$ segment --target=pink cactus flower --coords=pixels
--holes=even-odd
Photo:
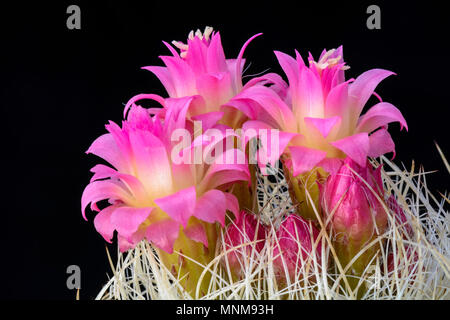
[[[285,94],[277,93],[265,86],[254,86],[240,93],[232,102],[238,108],[241,101],[253,101],[253,109],[240,108],[251,120],[242,125],[244,129],[280,129],[279,149],[272,151],[279,153],[273,158],[278,159],[282,153],[287,160],[286,164],[295,176],[309,171],[315,167],[321,167],[328,172],[335,172],[347,155],[361,166],[365,166],[367,157],[376,157],[389,152],[395,152],[395,146],[387,130],[387,123],[398,122],[407,129],[407,124],[400,111],[390,103],[383,102],[374,91],[379,82],[395,73],[381,69],[373,69],[363,73],[356,80],[352,79],[345,81],[344,72],[348,68],[343,60],[342,46],[337,49],[322,52],[318,62],[309,56],[309,66],[306,65],[297,51],[295,58],[280,52],[274,52],[289,81],[289,88]],[[373,94],[381,100],[361,116],[362,110]]]
[[[274,245],[273,255],[274,259],[273,264],[275,274],[280,284],[287,284],[286,276],[289,275],[290,282],[296,281],[302,267],[309,265],[310,272],[314,273],[315,266],[320,267],[321,263],[321,259],[322,247],[320,241],[317,241],[319,230],[309,221],[292,213],[283,221],[276,233],[276,243]]]
[[[83,216],[86,220],[85,207],[91,202],[91,209],[99,212],[93,221],[97,230],[109,243],[113,237],[113,232],[117,231],[120,250],[125,251],[133,247],[144,238],[167,253],[172,253],[174,244],[181,229],[187,237],[208,247],[207,235],[201,222],[210,223],[218,222],[224,227],[226,210],[230,210],[238,217],[239,211],[237,200],[234,196],[224,191],[223,186],[237,181],[250,180],[248,168],[245,164],[221,164],[213,162],[209,164],[177,164],[172,161],[171,153],[173,145],[171,134],[178,128],[185,128],[186,114],[193,97],[161,101],[169,111],[162,122],[159,116],[151,117],[148,110],[134,105],[130,109],[127,120],[123,121],[121,128],[112,121],[105,127],[109,132],[96,139],[87,151],[105,159],[112,167],[100,164],[92,168],[93,176],[83,193],[81,203]],[[98,202],[106,199],[110,202],[102,210],[97,206]]]
[[[206,27],[204,33],[198,30],[189,34],[187,44],[177,41],[173,42],[174,46],[179,49],[180,53],[168,43],[163,42],[171,52],[172,56],[159,56],[166,66],[147,66],[142,68],[155,74],[164,86],[169,96],[173,98],[196,96],[188,111],[187,119],[204,121],[208,123],[220,121],[221,123],[233,128],[239,128],[246,118],[243,113],[232,107],[227,107],[230,100],[240,92],[258,83],[262,84],[271,82],[282,86],[286,86],[279,75],[269,74],[252,79],[244,87],[242,77],[245,60],[243,56],[245,49],[252,40],[262,34],[257,34],[250,38],[243,46],[236,59],[226,59],[222,45],[219,32],[213,32],[212,27]],[[141,94],[130,100],[129,105],[141,99],[145,99],[149,95]],[[240,101],[240,108],[250,108],[245,101]],[[162,114],[166,110],[160,110]]]
[[[250,258],[252,256],[256,260],[258,254],[262,251],[266,237],[266,231],[265,226],[261,224],[258,218],[253,214],[242,211],[239,219],[229,224],[226,229],[224,236],[223,243],[225,251],[232,250],[226,255],[226,259],[221,260],[222,264],[225,268],[229,267],[234,277],[241,279],[243,275],[243,271],[245,267],[245,260]]]
[[[362,168],[348,156],[337,173],[330,175],[325,183],[320,188],[322,206],[326,219],[330,219],[330,226],[334,234],[335,241],[334,245],[342,266],[345,267],[362,248],[379,235],[385,232],[388,220],[386,211],[380,202],[383,198],[383,187],[381,177],[381,167],[374,170],[369,163]],[[354,274],[361,274],[364,270],[378,249],[378,246],[372,246],[356,260],[351,269]]]

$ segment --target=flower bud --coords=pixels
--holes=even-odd
[[[387,273],[394,273],[397,269],[397,278],[409,278],[414,281],[417,271],[417,263],[419,258],[417,251],[412,246],[406,245],[401,249],[397,247],[396,250],[396,254],[390,252],[387,257]]]
[[[287,275],[289,275],[290,283],[299,278],[299,274],[307,270],[313,272],[315,262],[320,266],[321,262],[321,244],[316,242],[319,232],[317,228],[309,221],[295,214],[291,214],[282,222],[276,233],[276,241],[273,252],[274,262],[273,260],[274,271],[279,284],[286,285]],[[302,266],[307,268],[302,270]]]
[[[393,194],[388,198],[387,202],[389,209],[394,213],[394,217],[396,222],[396,224],[402,231],[403,229],[403,238],[411,237],[415,234],[414,233],[412,226],[408,220],[403,210],[396,200]]]
[[[239,219],[229,224],[226,229],[223,240],[223,245],[222,249],[227,252],[225,256],[221,261],[224,268],[230,267],[230,269],[234,278],[241,279],[244,274],[244,271],[248,262],[252,259],[257,259],[259,254],[264,246],[264,241],[266,238],[266,229],[255,215],[242,211]]]
[[[340,262],[343,268],[370,242],[385,231],[387,226],[387,214],[376,195],[383,200],[383,187],[381,177],[381,167],[375,170],[369,163],[363,168],[350,159],[346,158],[340,169],[334,174],[329,176],[326,182],[321,188],[321,201],[326,220],[330,219],[329,225],[334,233],[334,247]],[[379,248],[377,245],[372,245],[354,262],[349,270],[352,275],[361,275]]]

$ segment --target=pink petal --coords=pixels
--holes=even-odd
[[[171,77],[176,92],[176,96],[171,97],[181,97],[190,96],[196,94],[195,83],[195,75],[190,66],[183,59],[175,57],[165,56],[160,57],[166,65],[171,75]]]
[[[260,106],[254,101],[248,98],[239,98],[239,96],[236,96],[230,100],[224,105],[223,105],[221,110],[223,110],[223,108],[230,107],[234,108],[241,111],[246,116],[251,119],[255,119],[257,117],[257,113]]]
[[[213,73],[226,72],[227,70],[227,66],[225,56],[221,42],[221,37],[218,31],[212,38],[207,51],[206,61],[207,65],[207,69],[209,73]]]
[[[290,86],[295,88],[297,86],[298,82],[298,71],[299,66],[296,60],[289,55],[279,51],[274,51],[275,54],[279,63],[282,68],[288,79],[289,83]]]
[[[359,116],[364,106],[367,102],[373,93],[378,84],[387,77],[396,74],[390,71],[381,69],[372,69],[361,74],[349,87],[349,96],[355,100],[356,105],[355,114]]]
[[[277,124],[277,128],[284,131],[295,132],[296,130],[296,120],[290,108],[281,99],[276,93],[269,88],[262,86],[254,86],[242,92],[237,96],[240,98],[249,99],[259,104],[261,111],[265,111]]]
[[[369,133],[391,122],[395,122],[396,121],[400,122],[402,128],[405,127],[407,131],[408,129],[406,121],[400,111],[396,107],[389,103],[385,102],[380,102],[368,110],[364,115],[360,117],[357,128],[357,132],[365,132]]]
[[[333,116],[335,117],[327,118],[315,118],[305,117],[304,119],[306,124],[308,124],[312,125],[316,128],[317,128],[324,138],[326,138],[330,132],[333,127],[339,122],[340,124],[341,118],[340,116]]]
[[[321,167],[330,174],[334,174],[338,172],[343,163],[342,159],[334,158],[325,158],[316,166]]]
[[[111,213],[110,220],[111,223],[120,235],[130,240],[132,236],[138,229],[141,224],[147,219],[154,208],[149,207],[147,208],[141,208],[127,207],[118,207]]]
[[[115,175],[117,172],[116,170],[108,166],[102,164],[98,164],[94,166],[90,171],[94,173],[94,174],[91,179],[90,182],[92,182],[96,180],[102,180],[100,179],[110,178],[110,177]]]
[[[361,166],[365,167],[369,150],[369,138],[367,133],[358,133],[353,135],[352,135],[331,143],[330,144],[342,151],[353,160]]]
[[[174,57],[178,57],[179,59],[179,55],[177,51],[168,43],[164,41],[162,41],[165,46],[167,47]]]
[[[199,37],[195,37],[192,39],[188,39],[188,44],[187,42],[189,48],[186,55],[185,60],[197,77],[198,76],[204,74],[207,72],[206,68],[206,64],[207,46]]]
[[[226,204],[227,209],[233,213],[236,219],[236,221],[240,221],[241,217],[241,213],[239,209],[239,203],[237,197],[232,194],[225,192],[224,195],[226,198],[227,206]]]
[[[218,112],[210,112],[202,114],[200,114],[196,116],[192,116],[191,119],[195,121],[201,121],[202,123],[202,127],[203,131],[205,131],[209,129],[215,125],[222,118],[224,114],[224,112],[216,111]]]
[[[225,103],[233,96],[231,80],[232,80],[230,74],[223,72],[224,73],[210,74],[206,74],[197,77],[196,82],[196,86],[199,94],[205,99],[207,106],[207,111],[218,111],[218,107]]]
[[[330,90],[326,99],[325,110],[325,117],[340,116],[345,119],[345,114],[348,108],[347,106],[348,96],[348,83],[344,82],[336,86]]]
[[[111,215],[113,211],[118,207],[115,206],[109,206],[101,211],[95,216],[94,221],[94,225],[96,229],[102,236],[107,242],[111,243],[111,239],[113,238],[113,234],[115,229],[114,225],[111,222]]]
[[[227,165],[223,164],[210,167],[211,171],[208,171],[205,177],[199,185],[198,188],[203,191],[204,190],[214,189],[232,183],[239,181],[250,181],[250,176],[247,165]]]
[[[164,98],[161,97],[161,96],[154,94],[138,94],[130,99],[127,103],[124,108],[124,112],[123,114],[125,118],[127,113],[127,112],[131,105],[136,104],[134,103],[140,100],[148,99],[156,101],[162,105],[163,106],[165,105]]]
[[[130,145],[131,143],[135,165],[136,175],[140,181],[143,181],[144,186],[148,193],[155,196],[171,193],[172,189],[172,177],[171,168],[165,145],[161,140],[149,132],[141,130],[134,130],[129,133]]]
[[[94,166],[91,170],[94,174],[90,181],[91,182],[98,180],[101,180],[106,178],[119,179],[124,185],[125,189],[137,199],[142,199],[147,196],[144,188],[140,180],[133,176],[128,174],[124,174],[117,171],[107,166],[101,164],[97,164],[99,165]]]
[[[225,215],[227,207],[227,199],[222,191],[216,190],[210,190],[198,198],[196,206],[193,215],[199,219],[203,221],[211,223],[218,222],[224,227],[225,223]]]
[[[175,88],[170,74],[166,67],[156,66],[147,66],[141,68],[151,72],[158,78],[166,90],[169,96],[171,97],[175,97],[176,95],[176,90]]]
[[[81,199],[82,214],[84,219],[87,220],[85,213],[85,209],[88,204],[92,203],[91,207],[96,203],[104,199],[121,200],[124,202],[131,201],[130,194],[128,193],[116,183],[110,180],[103,180],[99,181],[94,181],[87,185],[83,192]]]
[[[234,82],[237,86],[236,90],[240,90],[242,87],[242,77],[241,79],[242,73],[242,66],[243,68],[242,60],[245,50],[252,40],[261,35],[262,35],[262,33],[258,33],[247,40],[244,44],[239,53],[235,63],[235,67],[236,69],[234,74],[236,78],[235,78]]]
[[[145,237],[159,248],[170,254],[174,253],[173,252],[173,246],[175,242],[178,237],[181,224],[171,219],[164,219],[153,223],[149,225],[146,229]]]
[[[233,183],[240,181],[249,181],[249,176],[246,172],[242,171],[232,170],[223,170],[216,173],[206,180],[199,185],[199,187],[202,191],[215,188],[224,188],[228,186]]]
[[[192,186],[165,197],[154,200],[155,203],[166,213],[174,220],[186,227],[188,222],[189,218],[194,215],[195,211],[196,199],[196,191],[195,186]]]
[[[369,137],[369,141],[370,145],[368,153],[368,157],[378,157],[386,153],[393,152],[395,153],[395,145],[390,135],[386,129],[380,129],[372,133]]]
[[[197,242],[199,242],[203,243],[205,247],[208,247],[208,241],[206,233],[204,228],[202,224],[198,223],[192,225],[185,228],[184,231],[187,237]]]
[[[311,170],[324,159],[326,158],[326,152],[324,151],[309,148],[300,146],[292,146],[288,148],[290,149],[292,161],[293,171],[293,175],[296,176],[303,173]]]
[[[296,133],[286,132],[271,128],[270,126],[263,122],[255,120],[244,122],[243,129],[243,147],[244,149],[249,140],[257,136],[259,137],[262,145],[262,148],[258,150],[257,155],[258,156],[257,160],[263,167],[269,162],[273,167],[283,153],[291,140],[295,137],[302,136]]]
[[[164,127],[167,134],[167,138],[171,138],[170,137],[172,133],[175,129],[184,129],[186,126],[186,118],[187,114],[191,107],[197,106],[203,104],[203,98],[197,95],[193,96],[189,96],[178,98],[168,98],[165,100],[166,104],[166,112],[164,124]]]
[[[117,169],[121,171],[126,171],[128,167],[126,163],[124,158],[122,157],[121,152],[112,134],[108,133],[103,135],[99,137],[94,141],[86,152],[87,153],[91,153],[96,155],[104,159],[112,165]]]
[[[270,87],[275,91],[274,88],[275,87],[280,91],[276,93],[282,97],[282,98],[286,95],[286,91],[288,87],[284,80],[283,81],[282,77],[277,74],[273,73],[269,73],[255,78],[253,78],[247,82],[243,88],[243,90],[244,90],[256,84],[264,85],[268,84],[272,84],[274,85]]]
[[[322,90],[322,85],[320,80],[309,68],[303,67],[300,70],[299,83],[297,88],[292,88],[295,90],[297,97],[293,95],[292,100],[293,110],[296,117],[314,117],[323,118],[324,114],[324,103],[325,103]]]
[[[118,243],[120,252],[125,252],[131,249],[136,245],[132,243],[132,242],[127,239],[126,238],[119,235],[118,236]]]

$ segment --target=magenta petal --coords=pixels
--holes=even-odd
[[[316,166],[321,167],[330,174],[334,174],[338,172],[343,163],[342,159],[334,158],[325,158]]]
[[[159,248],[170,254],[174,253],[173,252],[173,246],[175,241],[178,237],[180,228],[180,223],[170,219],[163,219],[165,220],[158,221],[151,224],[146,228],[146,232],[145,237]]]
[[[207,72],[212,73],[227,72],[227,66],[225,56],[223,49],[219,32],[214,34],[207,50],[206,62],[207,66]]]
[[[306,117],[304,118],[305,122],[311,124],[315,127],[317,128],[324,138],[326,138],[330,132],[333,127],[339,122],[340,122],[341,118],[340,116],[333,116],[335,117],[327,118],[314,118]]]
[[[353,135],[352,135],[331,143],[330,144],[344,152],[344,153],[361,166],[364,167],[366,166],[367,158],[369,150],[369,138],[367,133],[358,133]]]
[[[264,111],[277,123],[277,127],[281,130],[288,131],[295,131],[296,125],[295,118],[291,110],[281,98],[273,91],[269,88],[262,86],[257,85],[247,89],[239,94],[237,97],[241,99],[249,99],[259,104],[260,108]]]
[[[380,129],[370,135],[369,138],[370,148],[369,146],[368,157],[378,157],[386,153],[393,152],[395,153],[395,145],[390,135],[386,129]]]
[[[121,207],[118,207],[112,212],[110,217],[110,221],[120,235],[128,239],[131,239],[132,235],[137,231],[139,227],[148,217],[154,208],[149,207],[147,208]]]
[[[281,131],[274,129],[262,121],[252,120],[244,123],[243,130],[244,137],[243,142],[245,147],[249,140],[258,136],[260,139],[262,147],[258,152],[258,163],[264,167],[269,162],[273,167],[290,142],[294,137],[301,136],[300,134]]]
[[[112,134],[108,133],[100,136],[94,141],[86,152],[87,153],[91,153],[96,155],[104,159],[112,165],[117,169],[121,171],[125,171],[125,173],[127,169],[127,165],[124,160],[124,159],[121,155],[121,151],[118,146]]]
[[[234,215],[236,219],[236,221],[239,221],[241,217],[239,205],[238,200],[235,195],[225,192],[224,195],[226,197],[227,205],[227,210],[231,211]]]
[[[169,72],[170,72],[174,87],[176,91],[176,96],[171,97],[182,97],[189,96],[195,93],[195,75],[192,69],[185,60],[177,57],[161,56],[161,58],[167,67]]]
[[[286,93],[286,91],[288,87],[284,80],[283,80],[281,76],[275,73],[270,73],[254,78],[250,79],[245,85],[242,90],[244,90],[256,84],[264,85],[269,84],[273,84],[270,89],[276,89],[274,88],[275,86],[278,91],[278,95],[284,97]]]
[[[301,69],[298,87],[293,89],[294,91],[293,96],[293,108],[294,114],[298,117],[323,117],[324,113],[324,97],[322,88],[322,84],[320,78],[312,72],[309,68],[303,67]],[[294,93],[296,94],[298,98],[294,98]]]
[[[367,102],[373,93],[378,84],[387,77],[396,73],[387,70],[379,69],[372,69],[361,74],[349,87],[349,96],[354,98],[356,101],[356,114],[360,114],[364,106]]]
[[[234,76],[236,77],[234,82],[237,86],[236,90],[237,88],[239,91],[242,87],[242,77],[241,79],[242,74],[243,62],[242,64],[243,57],[245,50],[252,40],[261,35],[262,35],[262,33],[258,33],[251,37],[246,41],[241,49],[235,62],[235,68]]]
[[[133,152],[136,174],[142,182],[149,181],[149,183],[144,184],[148,193],[156,196],[169,193],[172,189],[172,178],[170,160],[167,153],[165,144],[157,137],[148,131],[140,130],[134,130],[129,132],[129,137]]]
[[[118,236],[118,243],[120,252],[122,252],[122,253],[127,251],[135,246],[132,242],[127,239],[126,238],[119,235]]]
[[[197,242],[199,242],[203,243],[205,247],[208,247],[208,241],[206,233],[204,227],[200,223],[196,223],[184,229],[184,233],[185,233],[187,237]]]
[[[182,224],[185,228],[189,219],[194,214],[196,202],[196,191],[195,186],[192,186],[165,197],[160,198],[155,200],[155,203],[166,213],[173,219]]]
[[[101,164],[98,164],[93,167],[90,171],[94,173],[94,174],[91,179],[90,182],[97,180],[108,178],[115,175],[117,172],[116,170],[108,166]]]
[[[279,51],[274,51],[275,54],[279,63],[287,77],[289,82],[290,87],[296,87],[297,83],[298,83],[298,70],[299,66],[296,60],[292,57],[291,56]]]
[[[94,181],[87,185],[83,192],[81,199],[82,214],[84,219],[87,220],[85,213],[85,209],[88,204],[91,203],[91,207],[96,205],[95,203],[105,199],[118,200],[126,201],[130,199],[130,194],[120,187],[119,184],[110,180],[102,180],[100,181]]]
[[[310,171],[312,169],[324,159],[326,158],[326,152],[324,151],[309,148],[300,146],[293,146],[289,148],[291,154],[293,170],[293,175],[296,176],[303,173]]]
[[[211,223],[218,222],[223,226],[225,225],[225,215],[227,207],[227,199],[222,191],[217,190],[213,189],[208,191],[199,198],[198,198],[194,213],[194,216],[203,221]]]
[[[217,111],[218,112],[210,112],[191,117],[192,120],[196,121],[200,121],[202,122],[202,126],[203,132],[211,128],[223,117],[224,113],[225,112],[221,112]]]
[[[164,106],[165,104],[164,98],[161,97],[161,96],[154,94],[138,94],[130,99],[127,103],[124,108],[124,117],[125,117],[129,108],[136,102],[140,100],[148,99],[156,101],[162,105],[160,106]]]
[[[338,85],[331,89],[327,96],[326,101],[325,107],[324,111],[325,117],[340,116],[345,118],[345,113],[348,109],[347,105],[348,95],[348,83],[345,82]]]
[[[90,182],[107,178],[111,178],[113,181],[117,181],[113,179],[119,179],[121,184],[123,182],[122,188],[130,193],[137,199],[142,199],[147,196],[146,192],[142,184],[139,179],[134,176],[127,174],[123,174],[107,166],[99,164],[95,166],[90,170],[95,174],[91,178]]]
[[[217,165],[217,170],[215,167],[210,173],[208,170],[207,174],[199,186],[199,190],[205,190],[214,189],[227,184],[239,181],[250,181],[250,176],[247,165]],[[226,168],[220,168],[224,166]]]
[[[196,76],[207,73],[206,67],[206,63],[207,47],[203,41],[197,37],[192,38],[194,39],[188,39],[187,44],[189,48],[184,59],[190,67]]]
[[[357,128],[357,132],[365,132],[369,133],[391,122],[399,122],[402,128],[404,127],[408,130],[407,124],[402,114],[396,107],[389,103],[385,102],[380,102],[368,110],[364,115],[360,117]]]
[[[109,206],[98,213],[94,219],[94,225],[96,229],[102,236],[107,242],[111,243],[111,239],[113,238],[113,234],[115,229],[114,225],[111,222],[111,215],[114,210],[118,207],[113,206]]]
[[[199,94],[204,98],[207,103],[208,110],[213,111],[217,111],[210,109],[213,107],[218,108],[220,105],[229,100],[229,99],[233,94],[231,90],[232,87],[231,82],[232,81],[230,73],[221,72],[223,73],[209,74],[204,74],[196,78],[196,86]]]
[[[169,96],[174,97],[172,96],[176,96],[176,90],[173,84],[170,73],[169,72],[166,67],[156,66],[147,66],[141,68],[151,72],[158,78],[166,90]]]

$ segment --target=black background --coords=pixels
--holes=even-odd
[[[270,67],[272,72],[281,72],[272,50],[278,50],[291,54],[297,48],[304,57],[309,50],[316,58],[324,48],[330,49],[343,44],[345,61],[351,66],[346,78],[354,77],[371,68],[382,68],[394,71],[398,74],[383,81],[376,91],[387,101],[393,103],[401,110],[409,125],[409,132],[400,132],[397,124],[390,127],[397,149],[396,164],[404,163],[409,168],[412,160],[430,170],[439,170],[428,178],[429,189],[444,192],[448,186],[448,175],[432,141],[437,141],[448,155],[449,79],[448,13],[441,2],[385,2],[301,1],[240,2],[220,1],[200,2],[146,1],[94,2],[72,0],[55,3],[38,3],[16,2],[13,6],[1,4],[1,83],[2,129],[3,189],[1,266],[2,270],[1,299],[74,299],[76,293],[66,288],[66,268],[73,264],[80,266],[82,274],[80,299],[92,299],[106,281],[109,270],[104,241],[92,225],[93,214],[88,214],[89,222],[82,220],[80,208],[81,194],[90,177],[89,169],[100,160],[84,153],[94,139],[105,132],[104,125],[108,120],[120,122],[124,103],[135,94],[151,92],[164,95],[163,87],[151,73],[139,68],[148,65],[161,65],[158,55],[169,54],[161,41],[185,40],[189,31],[209,25],[220,31],[226,56],[230,58],[236,57],[243,43],[255,33],[264,32],[263,36],[254,40],[244,55],[252,64],[247,74],[257,73]],[[68,30],[66,26],[66,7],[75,3],[81,7],[81,30]],[[381,30],[368,30],[366,26],[366,9],[372,3],[381,7]]]

